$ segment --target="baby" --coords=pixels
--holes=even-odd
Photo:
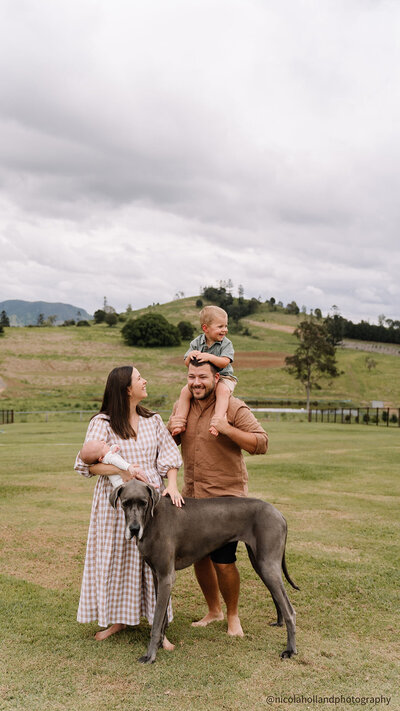
[[[122,470],[129,471],[134,477],[138,473],[145,474],[137,465],[130,464],[117,453],[120,448],[119,445],[108,445],[105,441],[97,440],[90,440],[84,444],[80,452],[80,457],[85,464],[92,465],[98,462],[106,464],[111,464]],[[108,475],[109,480],[115,489],[125,483],[120,475],[116,474]]]
[[[216,388],[216,394],[215,417],[226,417],[230,397],[237,383],[237,379],[233,374],[232,364],[234,357],[233,343],[225,337],[228,330],[228,315],[221,307],[209,305],[203,308],[200,313],[200,322],[203,333],[191,342],[190,346],[184,357],[185,363],[188,368],[191,359],[195,357],[199,362],[212,362],[219,370],[220,378]],[[186,384],[181,391],[174,419],[176,425],[172,432],[173,436],[185,431],[188,413],[190,408],[191,394]],[[218,431],[212,424],[209,429],[211,435],[218,436]]]

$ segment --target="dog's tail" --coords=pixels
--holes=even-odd
[[[285,552],[284,550],[282,561],[282,569],[284,573],[285,577],[292,587],[297,590],[301,590],[300,589],[292,580],[289,575],[286,564],[285,556]]]

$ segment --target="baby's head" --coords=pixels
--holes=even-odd
[[[81,459],[87,464],[93,464],[103,458],[109,450],[110,448],[105,441],[92,440],[85,443],[81,450],[80,455]]]
[[[216,341],[221,341],[228,331],[228,315],[222,308],[212,305],[204,307],[199,314],[201,327],[206,336],[210,339]]]

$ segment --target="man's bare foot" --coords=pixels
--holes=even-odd
[[[239,618],[240,617],[234,616],[230,618],[228,618],[228,632],[227,630],[228,635],[232,636],[236,636],[243,637],[244,635],[242,627]]]
[[[217,437],[219,434],[218,430],[213,426],[210,426],[209,431],[213,436]]]
[[[168,651],[172,651],[175,649],[175,645],[170,642],[165,635],[163,641],[162,645],[163,649]]]
[[[100,631],[95,634],[95,639],[98,641],[102,641],[112,635],[125,629],[126,628],[126,624],[122,624],[119,623],[111,625],[109,628]]]
[[[196,627],[204,627],[211,623],[216,621],[220,621],[224,619],[224,615],[222,611],[215,613],[210,612],[200,620],[191,623],[191,626]]]

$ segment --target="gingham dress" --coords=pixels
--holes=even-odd
[[[124,537],[124,515],[119,502],[114,510],[108,501],[113,488],[107,476],[99,476],[94,491],[80,599],[77,618],[79,622],[87,623],[97,620],[100,626],[105,627],[115,623],[138,625],[142,616],[152,625],[155,605],[155,594],[151,570],[143,560],[137,548],[136,539],[127,542]],[[138,464],[145,471],[149,481],[154,486],[164,488],[162,479],[170,468],[179,468],[182,462],[178,448],[159,415],[146,418],[139,416],[137,439],[124,440],[114,433],[106,415],[100,413],[90,421],[85,442],[96,439],[120,446],[119,454],[130,463]],[[90,477],[89,467],[77,455],[75,469],[84,476]],[[169,602],[168,619],[172,620],[172,606]]]

